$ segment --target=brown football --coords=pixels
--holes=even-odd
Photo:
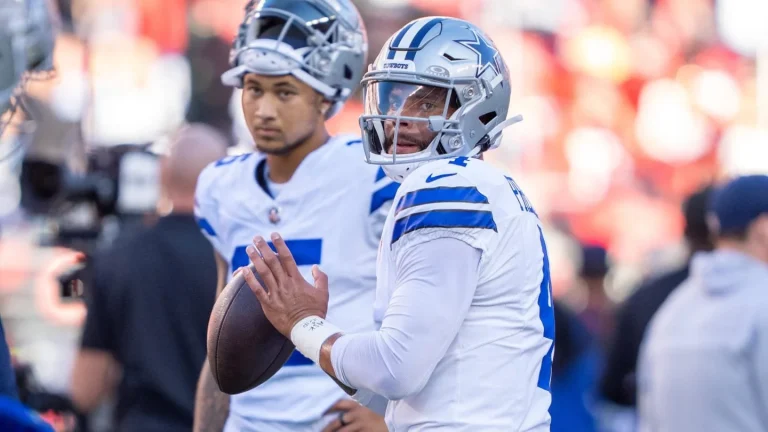
[[[208,326],[207,339],[207,349],[211,372],[220,390],[228,394],[241,393],[256,387],[271,378],[285,363],[294,351],[294,345],[274,328],[264,314],[259,301],[250,289],[242,274],[238,273],[226,286],[216,300]],[[258,276],[252,264],[248,267]]]

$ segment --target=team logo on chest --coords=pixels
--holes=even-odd
[[[280,209],[277,207],[273,207],[269,209],[268,214],[269,221],[273,224],[275,224],[279,223],[281,219],[280,216]]]

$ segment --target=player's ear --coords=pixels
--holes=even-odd
[[[322,95],[318,94],[317,96],[318,96],[316,100],[316,105],[319,113],[324,117],[328,111],[329,111],[331,106],[331,102],[326,99]]]

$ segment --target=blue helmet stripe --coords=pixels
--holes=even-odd
[[[417,33],[411,42],[409,46],[410,51],[406,55],[406,60],[414,60],[416,53],[415,48],[418,48],[425,37],[430,30],[437,24],[442,21],[442,18],[434,18],[426,23]]]
[[[395,38],[392,43],[390,47],[391,48],[397,48],[408,31],[417,21],[414,21],[409,24],[400,31]],[[396,50],[390,49],[387,58],[390,60],[394,59],[396,54]]]

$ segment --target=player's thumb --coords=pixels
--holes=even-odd
[[[321,271],[317,265],[312,266],[312,273],[314,280],[314,284],[315,288],[325,290],[327,291],[328,287],[328,278],[326,274],[322,271]]]

